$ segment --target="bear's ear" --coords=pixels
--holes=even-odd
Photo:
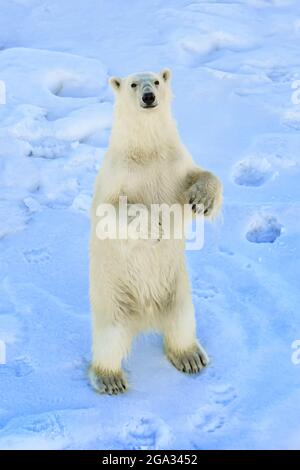
[[[112,90],[118,91],[120,89],[121,85],[122,79],[117,77],[111,77],[109,80],[109,82],[110,86],[114,89]]]
[[[171,76],[171,70],[168,68],[166,68],[161,71],[161,75],[164,81],[166,82],[170,80]]]

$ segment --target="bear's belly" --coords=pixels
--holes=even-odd
[[[176,296],[177,286],[180,270],[184,269],[184,254],[182,241],[167,241],[158,242],[156,246],[146,246],[137,248],[126,257],[119,260],[119,273],[117,282],[116,299],[121,306],[123,314],[139,318],[144,316],[147,312],[151,317],[169,310]]]

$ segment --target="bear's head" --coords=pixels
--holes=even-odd
[[[171,90],[170,85],[171,71],[168,69],[164,69],[159,73],[146,72],[133,74],[125,78],[111,77],[109,82],[115,93],[117,106],[123,108],[128,113],[133,112],[136,116],[136,112],[151,113],[157,112],[168,109],[171,101]]]

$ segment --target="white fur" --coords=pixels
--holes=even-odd
[[[132,337],[144,329],[154,329],[164,333],[166,348],[174,352],[184,352],[194,347],[197,343],[195,331],[195,317],[185,260],[183,240],[163,240],[154,244],[149,240],[136,241],[125,244],[118,240],[99,240],[96,235],[96,227],[98,220],[96,216],[97,206],[102,203],[112,203],[117,205],[119,196],[126,195],[130,203],[141,203],[147,205],[153,203],[182,204],[186,203],[186,183],[189,174],[201,174],[202,170],[196,166],[191,157],[181,142],[171,111],[170,70],[165,70],[158,74],[152,73],[132,75],[124,79],[112,78],[110,82],[115,91],[116,99],[114,120],[109,147],[96,181],[92,212],[92,228],[90,248],[90,296],[93,315],[93,356],[92,367],[104,374],[108,374],[120,371],[122,359],[129,353]],[[158,106],[152,109],[144,109],[140,106],[141,100],[141,89],[132,89],[131,82],[147,79],[154,81],[158,79],[159,85],[155,90]],[[216,211],[221,203],[221,188],[216,197]]]

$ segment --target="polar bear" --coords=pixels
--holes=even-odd
[[[196,336],[195,316],[184,253],[185,239],[161,239],[160,235],[155,239],[134,239],[126,241],[118,239],[100,239],[97,235],[97,208],[103,204],[110,204],[117,208],[121,197],[126,195],[129,205],[142,204],[149,208],[151,204],[190,204],[194,212],[200,203],[204,208],[204,215],[211,218],[219,212],[222,200],[222,185],[215,175],[197,166],[181,141],[171,111],[171,70],[165,69],[158,73],[147,72],[134,74],[122,79],[113,77],[109,80],[115,94],[114,120],[108,149],[96,180],[92,209],[92,227],[90,245],[90,296],[93,324],[93,355],[89,373],[92,386],[100,393],[117,394],[127,390],[127,381],[122,369],[122,362],[129,352],[133,337],[142,331],[152,329],[163,333],[166,356],[178,370],[187,373],[199,373],[208,363],[208,357]]]

